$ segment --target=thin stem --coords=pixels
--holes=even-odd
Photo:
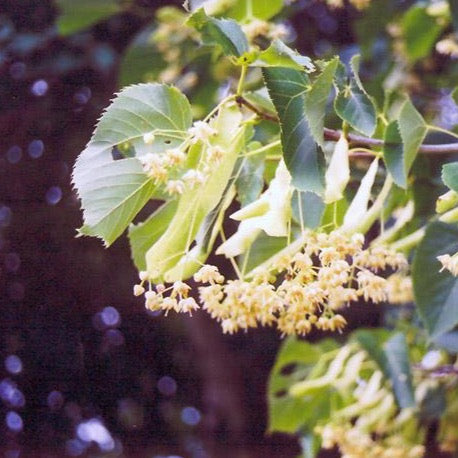
[[[458,153],[458,142],[453,143],[435,144],[422,144],[419,148],[419,153],[428,154],[437,154]],[[358,146],[370,148],[382,148],[385,144],[383,139],[371,138],[350,133],[347,136],[350,146],[354,147]],[[236,98],[237,103],[244,106],[258,115],[262,119],[274,122],[279,122],[278,116],[264,112],[252,104],[239,94],[238,94]],[[338,141],[341,135],[341,131],[327,128],[324,128],[324,139],[328,141]],[[443,132],[458,138],[458,134],[455,134],[435,126],[430,126],[431,129]],[[362,151],[362,153],[353,153],[352,157],[360,156],[362,157],[370,155],[366,151]]]
[[[240,97],[243,91],[243,87],[245,80],[247,72],[248,67],[245,65],[243,65],[241,69],[241,73],[237,88],[236,95],[236,96]]]
[[[242,157],[247,157],[262,153],[269,150],[281,145],[281,140],[277,140],[273,142],[256,149],[243,154],[242,153]]]
[[[243,277],[237,264],[234,258],[232,257],[230,257],[228,258],[239,280],[240,278],[240,281]],[[221,228],[219,232],[223,243],[227,241],[227,239],[224,232],[222,228]]]
[[[419,229],[414,232],[403,238],[398,240],[390,245],[391,248],[396,251],[408,251],[420,243],[425,233],[426,229],[426,225]],[[451,210],[431,220],[436,221],[438,220],[445,223],[456,223],[458,220],[458,207]]]
[[[446,129],[442,128],[438,126],[431,125],[427,125],[428,129],[431,130],[438,132],[443,133],[452,137],[458,138],[458,134],[455,133]]]

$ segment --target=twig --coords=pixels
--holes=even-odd
[[[458,153],[458,142],[453,143],[441,144],[422,144],[419,148],[419,153],[430,154],[437,154]],[[386,143],[381,139],[371,138],[350,133],[347,136],[350,146],[355,147],[371,147],[382,148]],[[242,96],[236,96],[236,102],[250,110],[263,119],[274,122],[279,122],[278,117],[269,113],[264,112],[253,105]],[[324,128],[324,139],[330,141],[337,141],[341,135],[341,131],[327,128]],[[355,151],[350,155],[356,157],[373,157],[374,154],[372,154],[366,151]]]
[[[458,375],[458,367],[457,367],[453,365],[444,365],[436,367],[432,369],[428,369],[424,367],[420,364],[417,364],[413,366],[416,369],[427,373],[432,376],[436,377],[440,377],[450,375]]]

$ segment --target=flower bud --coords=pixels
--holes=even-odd
[[[325,175],[326,189],[325,187],[324,203],[329,204],[339,200],[343,197],[343,192],[347,185],[350,178],[350,172],[348,152],[349,148],[348,142],[344,135],[341,135],[335,146],[333,154]]]
[[[451,190],[446,193],[440,196],[439,197],[436,202],[436,211],[437,213],[441,214],[449,210],[458,205],[458,193],[452,190]]]

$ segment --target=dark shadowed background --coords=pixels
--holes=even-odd
[[[153,20],[157,7],[178,2],[137,0],[132,8],[65,37],[59,35],[55,23],[60,11],[52,0],[0,0],[0,400],[0,450],[5,458],[81,456],[186,457],[294,457],[300,453],[295,438],[266,434],[266,383],[280,340],[277,333],[266,329],[235,336],[223,336],[218,326],[201,313],[190,319],[180,316],[162,317],[146,312],[140,300],[131,296],[132,286],[137,278],[124,237],[107,251],[98,240],[74,237],[81,222],[79,203],[71,187],[71,169],[76,158],[88,140],[99,115],[119,86],[119,66],[130,43]],[[331,15],[323,5],[303,0],[289,23],[296,29],[298,50],[313,55],[320,47],[338,43],[344,53],[352,49],[354,41],[349,25],[352,18],[347,10]],[[366,317],[366,324],[376,324],[377,315]]]

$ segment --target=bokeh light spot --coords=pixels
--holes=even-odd
[[[22,156],[22,150],[19,146],[15,145],[8,149],[6,153],[6,157],[7,161],[11,164],[15,164],[19,162],[21,160]]]
[[[201,414],[199,410],[194,407],[190,406],[191,407],[186,407],[182,409],[181,414],[181,420],[186,424],[191,426],[195,426],[200,422],[201,418]]]
[[[34,139],[29,143],[28,148],[28,153],[31,158],[36,159],[42,156],[44,151],[44,144],[42,140],[38,139]]]
[[[89,420],[80,423],[77,428],[77,435],[81,440],[85,442],[89,442],[93,441],[97,443],[100,449],[105,452],[112,451],[115,447],[115,442],[111,435],[105,426],[96,418],[93,418]]]
[[[111,306],[107,306],[102,310],[101,314],[101,318],[103,322],[106,326],[112,327],[116,326],[120,324],[120,315],[116,308],[115,308]]]
[[[11,220],[12,213],[10,208],[6,206],[2,205],[1,207],[0,205],[0,227],[6,227],[10,224]]]
[[[6,415],[5,420],[7,426],[10,430],[14,432],[18,432],[22,431],[23,427],[23,421],[20,415],[17,413],[13,411],[9,411]]]
[[[90,99],[92,96],[92,92],[90,88],[88,87],[83,87],[77,91],[74,95],[74,99],[76,103],[83,105],[87,103]]]
[[[54,411],[58,410],[63,406],[64,402],[64,397],[60,391],[54,390],[49,393],[47,399],[47,404],[50,409]]]
[[[161,394],[165,395],[166,396],[173,396],[176,392],[177,388],[177,384],[176,382],[172,377],[168,376],[165,376],[160,378],[157,384],[157,387]]]
[[[5,358],[5,367],[7,371],[11,374],[16,375],[22,372],[23,367],[21,359],[16,355],[10,355]]]
[[[38,79],[40,80],[35,81],[32,86],[31,89],[32,94],[38,97],[44,96],[48,91],[49,87],[47,81],[43,79]]]
[[[62,196],[62,189],[58,186],[51,186],[46,193],[46,199],[47,203],[51,205],[55,205],[61,200]]]

